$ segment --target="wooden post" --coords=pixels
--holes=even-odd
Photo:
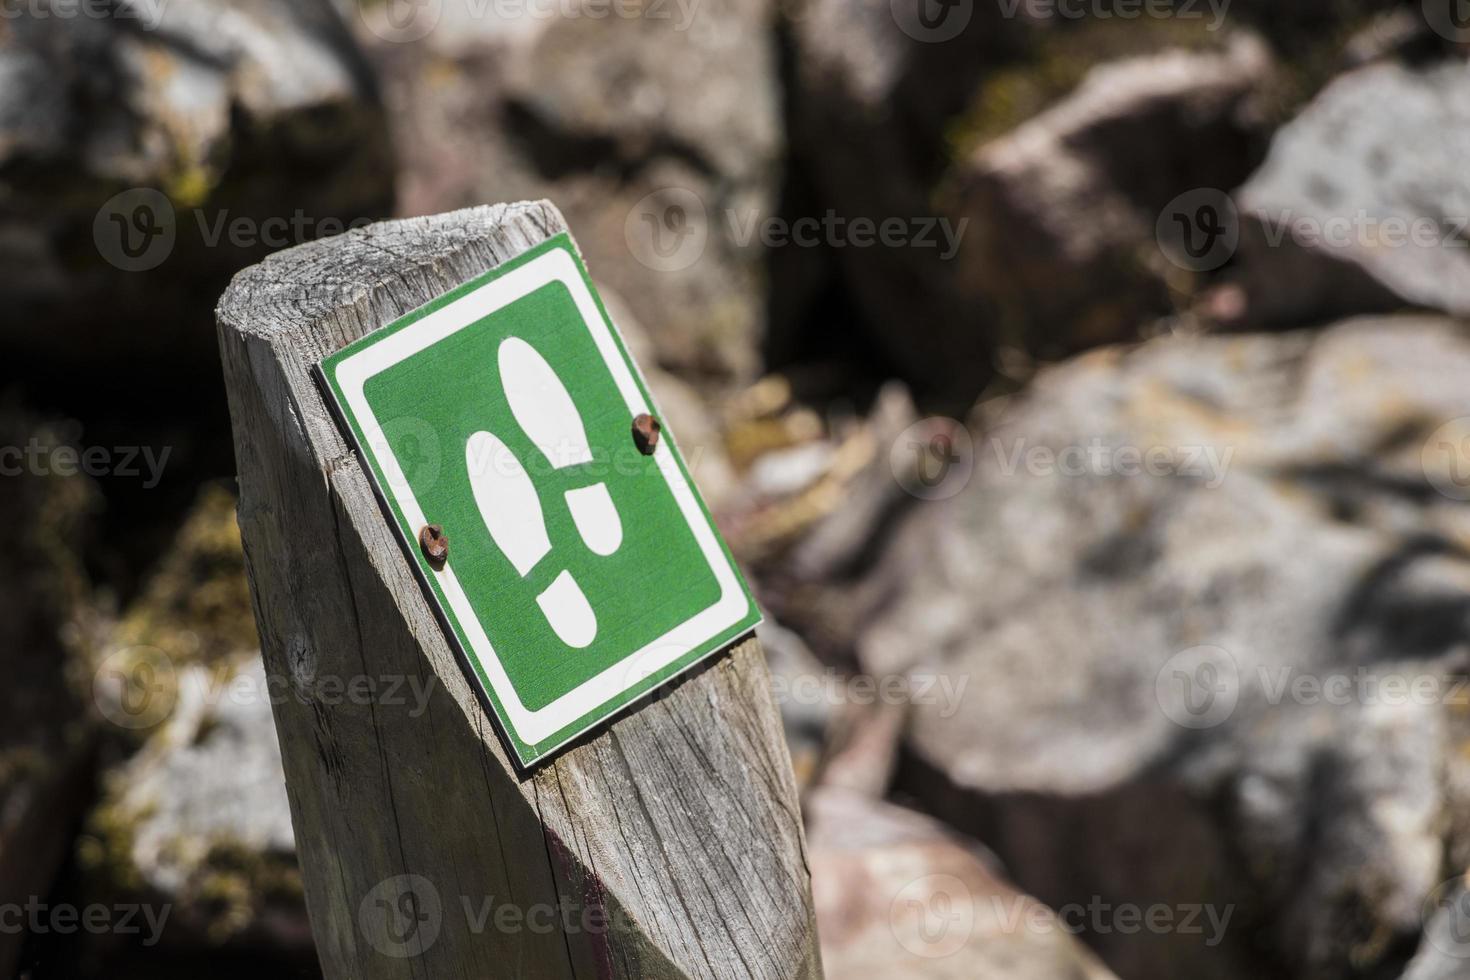
[[[254,604],[271,689],[310,915],[324,970],[329,978],[670,977],[820,977],[814,919],[796,789],[760,645],[752,638],[526,777],[518,775],[408,564],[358,459],[345,442],[309,371],[322,357],[566,228],[554,206],[538,201],[379,224],[279,253],[238,275],[218,307],[219,334],[239,472],[239,516]]]

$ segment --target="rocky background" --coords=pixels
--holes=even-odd
[[[273,250],[382,218],[543,196],[563,209],[768,617],[763,634],[802,792],[824,960],[831,978],[1450,978],[1470,967],[1470,60],[1470,9],[1457,0],[112,0],[29,0],[0,14],[0,664],[0,975],[42,978],[316,975],[278,752],[235,524],[232,457],[211,310],[232,273]]]

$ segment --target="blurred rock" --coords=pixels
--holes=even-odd
[[[847,439],[842,451],[844,466],[808,494],[760,509],[741,522],[732,522],[731,542],[736,554],[755,565],[758,593],[763,603],[810,644],[821,661],[851,671],[857,668],[852,652],[872,609],[881,607],[891,583],[870,575],[871,565],[917,501],[907,493],[894,468],[894,458],[911,459],[911,454],[893,451],[919,423],[911,397],[902,383],[890,382],[881,391],[867,418]]]
[[[1321,39],[1324,34],[1335,34],[1339,37],[1397,7],[1412,7],[1416,13],[1426,5],[1421,2],[1405,4],[1398,0],[1302,0],[1289,4],[1278,3],[1273,0],[1234,0],[1228,9],[1230,15],[1239,17],[1267,34],[1274,42],[1283,45]]]
[[[46,895],[85,805],[90,782],[94,732],[83,695],[85,668],[79,669],[80,647],[90,629],[90,589],[82,559],[90,518],[98,503],[92,481],[71,469],[77,456],[60,431],[8,406],[0,414],[0,534],[0,658],[6,683],[0,689],[0,905],[24,907],[29,900]],[[13,976],[22,937],[7,929],[0,937],[0,975]],[[71,464],[65,463],[60,453],[71,453]]]
[[[766,499],[787,497],[809,488],[829,471],[836,451],[829,442],[813,442],[771,451],[758,457],[751,466],[748,478],[748,490],[758,497]]]
[[[100,801],[90,817],[78,851],[86,889],[93,894],[170,910],[157,955],[243,949],[290,963],[314,963],[314,950],[306,918],[280,754],[272,716],[272,698],[293,696],[288,686],[268,683],[259,657],[232,494],[209,486],[185,520],[145,589],[115,627],[98,675],[99,705],[113,735]],[[88,954],[104,960],[116,952],[104,940]]]
[[[729,504],[736,489],[737,480],[727,453],[719,421],[701,390],[658,366],[656,351],[643,326],[617,293],[604,289],[602,295],[606,307],[651,391],[666,429],[672,432],[691,474],[707,506],[716,514]]]
[[[1404,6],[1374,16],[1346,42],[1342,58],[1347,67],[1358,67],[1381,59],[1406,58],[1428,52],[1434,43],[1434,36],[1423,9],[1415,10]]]
[[[997,339],[1035,355],[1054,357],[1099,344],[1135,338],[1140,323],[1171,310],[1171,287],[1178,288],[1181,270],[1167,262],[1156,244],[1156,227],[1165,208],[1175,197],[1200,187],[1233,187],[1251,171],[1265,145],[1263,98],[1275,69],[1266,47],[1255,35],[1235,34],[1215,50],[1173,50],[1095,67],[1071,96],[1011,132],[979,147],[956,176],[959,213],[970,220],[960,259],[960,287],[974,309],[991,309]]]
[[[1267,160],[1236,195],[1242,225],[1236,275],[1248,295],[1244,324],[1308,324],[1351,313],[1419,306],[1462,315],[1470,312],[1470,185],[1463,163],[1470,150],[1470,64],[1458,59],[1414,67],[1392,62],[1373,64],[1339,77],[1275,137]]]
[[[129,605],[111,633],[109,652],[137,646],[156,650],[173,663],[217,663],[259,647],[247,583],[234,494],[220,484],[209,484],[202,488],[192,506],[177,523],[156,568],[151,573],[138,597]]]
[[[943,978],[947,980],[1102,980],[1113,976],[1069,934],[1068,926],[1040,903],[1009,886],[994,873],[981,849],[920,815],[848,790],[824,789],[811,794],[804,803],[813,888],[824,969],[831,979],[882,977]]]
[[[794,171],[782,207],[786,221],[840,219],[845,230],[856,220],[901,223],[903,243],[851,244],[848,231],[823,232],[826,249],[783,248],[775,272],[774,319],[769,345],[778,364],[795,358],[803,345],[838,342],[846,348],[861,347],[858,336],[873,344],[883,365],[935,399],[968,404],[989,375],[989,342],[959,305],[953,286],[953,239],[966,234],[936,204],[933,194],[948,165],[945,126],[968,104],[986,67],[1022,51],[1028,38],[1025,17],[1008,19],[992,4],[934,5],[939,15],[924,23],[918,6],[879,0],[796,0],[784,7],[792,52],[790,135]],[[812,323],[833,317],[831,291],[850,299],[829,326]],[[819,332],[816,342],[801,334]]]
[[[595,278],[619,293],[650,334],[658,363],[688,380],[727,384],[755,376],[764,324],[762,250],[757,237],[746,241],[739,230],[771,213],[781,151],[776,56],[767,0],[717,0],[659,5],[572,2],[569,16],[530,3],[513,11],[447,0],[440,15],[410,32],[420,39],[396,44],[392,31],[370,14],[362,31],[385,80],[385,96],[396,121],[403,164],[401,211],[417,215],[500,201],[551,197],[564,214]]]
[[[1467,891],[1465,877],[1445,882],[1425,903],[1425,928],[1423,940],[1400,980],[1455,980],[1467,974],[1467,961],[1470,957],[1470,891]]]
[[[41,0],[0,23],[0,292],[8,303],[0,344],[31,357],[45,380],[75,379],[79,367],[105,376],[126,355],[134,378],[147,377],[185,388],[216,361],[212,308],[232,272],[271,251],[381,214],[392,205],[392,167],[384,122],[365,63],[328,0],[203,0],[182,4],[118,0],[101,16]]]
[[[860,696],[855,682],[848,682],[849,698],[843,703],[830,727],[831,732],[817,779],[822,788],[847,790],[880,799],[887,795],[896,768],[907,715],[907,705],[879,697],[870,704],[865,691]],[[875,687],[882,679],[874,679]]]
[[[257,654],[208,667],[196,664],[179,669],[176,701],[168,717],[137,755],[107,775],[103,802],[92,816],[81,844],[81,861],[90,873],[92,886],[107,897],[171,909],[160,939],[160,952],[235,946],[308,961],[315,957],[308,925],[283,774],[264,669]]]
[[[1421,903],[1465,844],[1466,697],[1456,681],[1470,671],[1470,455],[1470,330],[1434,316],[1352,320],[1317,334],[1157,340],[1136,349],[1102,349],[1041,374],[1025,396],[988,414],[969,487],[947,500],[922,502],[869,566],[871,605],[857,647],[862,670],[934,674],[970,681],[958,712],[934,702],[914,706],[898,788],[996,850],[1019,885],[1053,907],[1097,896],[1108,903],[1199,905],[1235,914],[1219,946],[1184,931],[1092,932],[1085,938],[1120,975],[1197,977],[1395,975],[1420,939]]]
[[[835,708],[821,684],[827,672],[799,636],[767,616],[757,631],[766,656],[798,787],[803,788],[810,784],[823,755]]]

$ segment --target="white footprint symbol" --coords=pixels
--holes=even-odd
[[[542,507],[535,485],[506,445],[489,431],[478,431],[467,440],[466,459],[473,494],[491,537],[523,578],[552,550]],[[568,392],[546,360],[528,342],[512,336],[501,343],[498,354],[499,374],[514,418],[555,469],[593,461],[583,422]],[[595,639],[598,627],[595,613],[576,579],[565,568],[536,600],[559,639],[572,648],[585,648]],[[602,556],[613,554],[622,542],[622,527],[618,513],[604,482],[566,491],[565,498],[578,532],[589,549]]]

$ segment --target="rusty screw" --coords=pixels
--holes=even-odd
[[[422,551],[432,567],[437,571],[442,569],[447,559],[449,540],[442,527],[437,524],[424,525],[419,534],[419,541]]]
[[[658,443],[661,430],[661,426],[657,419],[645,413],[634,417],[632,424],[632,437],[640,453],[644,455],[652,455],[655,451]]]

